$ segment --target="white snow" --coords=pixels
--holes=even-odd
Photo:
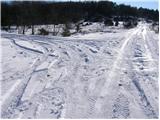
[[[144,118],[158,118],[159,109],[158,105],[159,101],[158,94],[159,96],[158,76],[159,68],[158,70],[159,52],[158,35],[150,29],[149,25],[145,23],[140,23],[137,27],[130,29],[124,29],[120,27],[106,27],[100,23],[92,23],[91,25],[83,26],[82,25],[81,32],[68,37],[53,37],[49,36],[45,37],[36,35],[20,35],[12,33],[2,32],[1,35],[2,58],[1,87],[1,106],[2,118],[40,119],[45,118],[51,119],[56,118],[106,118]],[[48,31],[52,29],[53,25],[40,27],[47,27]],[[40,26],[36,26],[37,30]],[[27,34],[30,34],[30,30]]]

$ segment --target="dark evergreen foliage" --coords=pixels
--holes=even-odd
[[[139,17],[156,21],[158,21],[159,17],[159,11],[157,10],[152,10],[141,8],[131,7],[131,6],[120,4],[122,5],[117,5],[116,3],[108,1],[103,1],[95,2],[91,1],[79,2],[50,2],[30,1],[14,1],[10,2],[1,2],[1,25],[10,27],[8,26],[14,25],[18,26],[22,25],[31,26],[41,24],[56,24],[72,22],[76,23],[77,22],[82,19],[86,21],[100,22],[105,20],[107,18],[112,18],[117,17],[117,21],[121,20],[125,20],[126,18],[130,16],[135,17]]]

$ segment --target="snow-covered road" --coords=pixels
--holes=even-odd
[[[158,35],[151,31],[147,24],[142,24],[137,27],[129,30],[120,29],[113,32],[95,33],[93,38],[92,33],[85,36],[71,37],[64,38],[60,37],[46,37],[38,36],[20,35],[5,33],[1,33],[2,53],[2,70],[1,77],[2,75],[1,86],[1,117],[4,118],[158,118],[159,109],[158,106],[159,99],[158,97],[159,93],[158,78],[158,60],[159,56]]]

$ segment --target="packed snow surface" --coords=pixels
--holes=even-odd
[[[1,37],[2,56],[1,89],[1,118],[30,118],[34,119],[35,118],[158,118],[159,109],[158,106],[159,101],[158,84],[158,34],[156,34],[150,30],[148,24],[140,24],[138,27],[130,29],[119,29],[115,30],[111,29],[110,32],[102,32],[90,33],[83,35],[79,34],[71,37],[49,37],[11,34],[2,32]]]

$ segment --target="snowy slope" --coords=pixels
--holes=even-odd
[[[110,28],[110,32],[99,32],[82,35],[73,35],[75,36],[65,38],[61,37],[47,37],[39,36],[19,35],[6,33],[2,33],[1,37],[2,49],[2,71],[1,75],[2,77],[1,84],[2,88],[1,103],[1,117],[4,118],[158,118],[159,109],[158,106],[159,98],[158,87],[158,34],[156,34],[150,30],[148,24],[140,24],[138,27],[127,30],[117,29],[116,31]]]

